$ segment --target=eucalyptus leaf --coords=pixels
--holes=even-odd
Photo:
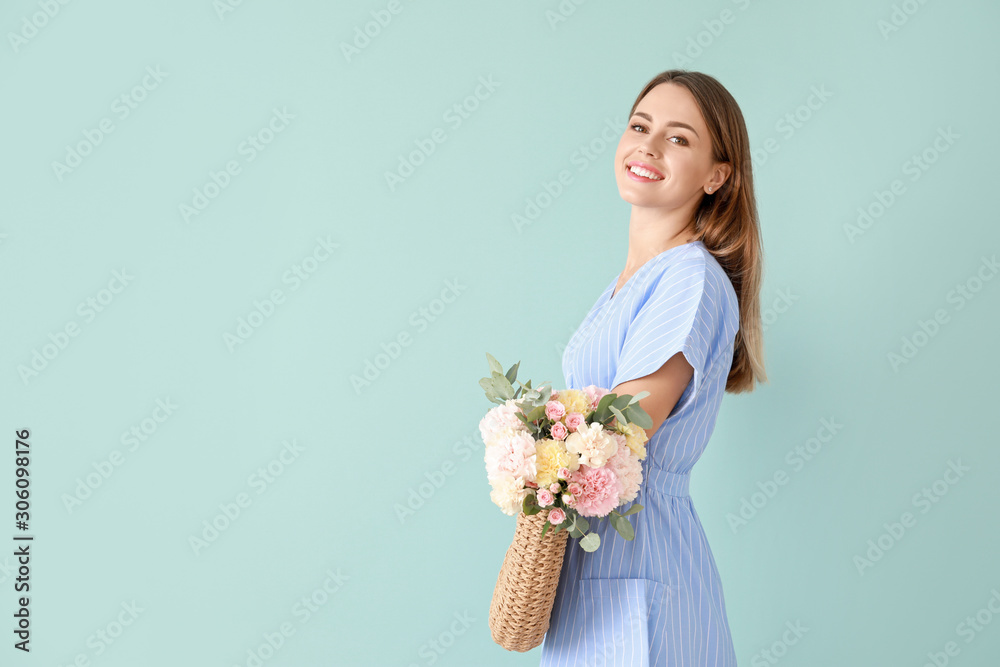
[[[614,517],[612,522],[615,529],[625,540],[634,540],[634,528],[627,518],[621,515]]]
[[[609,405],[609,409],[622,424],[627,423],[628,421],[621,411],[613,405]]]
[[[629,423],[634,424],[644,429],[648,429],[652,427],[652,421],[650,417],[638,403],[633,403],[626,408],[626,413],[628,416]]]
[[[633,396],[629,402],[629,404],[633,404],[646,397],[651,394],[647,391],[642,391],[637,394]]]
[[[503,370],[502,366],[490,353],[486,353],[488,360],[489,365],[492,372],[496,372],[502,374]]]
[[[589,533],[580,539],[580,545],[586,552],[594,552],[600,545],[600,536],[596,533]]]
[[[520,361],[511,366],[507,372],[505,376],[507,380],[511,383],[515,381]]]
[[[614,394],[609,393],[603,396],[600,400],[596,409],[599,412],[607,409],[608,406],[618,397]]]
[[[635,503],[625,512],[620,515],[624,517],[634,514],[644,508],[641,504]]]
[[[622,394],[617,397],[612,403],[611,405],[619,409],[619,410],[623,410],[630,403],[631,395],[627,394]]]
[[[547,519],[543,526],[543,530],[542,531],[541,536],[543,539],[545,535],[548,530],[551,526],[550,522]]]
[[[513,397],[513,388],[503,375],[494,375],[490,378],[485,378],[479,382],[486,390],[488,395],[492,394],[505,400],[509,398]]]
[[[543,417],[545,413],[545,408],[543,404],[534,408],[529,412],[527,416],[529,421],[535,421]]]

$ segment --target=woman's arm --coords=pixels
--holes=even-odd
[[[610,391],[618,395],[628,394],[635,395],[643,391],[648,391],[650,395],[640,400],[639,404],[652,419],[652,427],[646,430],[647,437],[651,438],[670,413],[693,376],[693,369],[682,352],[677,352],[657,370],[648,375],[619,384]]]

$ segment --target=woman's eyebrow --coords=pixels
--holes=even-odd
[[[691,126],[685,123],[677,121],[668,121],[665,125],[669,127],[672,126],[685,128],[691,130],[696,136],[700,137],[695,129]],[[632,116],[639,116],[648,120],[652,122],[652,118],[650,115],[643,112],[635,112]]]

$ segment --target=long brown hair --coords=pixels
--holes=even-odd
[[[672,68],[658,74],[647,83],[637,97],[629,115],[630,119],[641,100],[656,86],[666,82],[682,85],[691,92],[708,126],[714,160],[731,164],[732,174],[714,194],[703,196],[695,214],[694,225],[695,239],[701,240],[728,274],[738,299],[740,323],[735,341],[733,359],[725,391],[736,393],[752,391],[757,381],[767,382],[764,365],[759,293],[763,276],[763,254],[754,189],[749,138],[742,112],[732,95],[712,76],[699,72]]]

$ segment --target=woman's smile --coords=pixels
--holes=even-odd
[[[664,176],[660,171],[645,163],[638,161],[632,161],[626,164],[626,170],[627,176],[633,180],[640,182],[652,182],[664,180]]]

